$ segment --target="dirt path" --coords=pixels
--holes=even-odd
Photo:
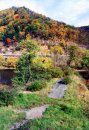
[[[67,84],[66,86],[63,80],[64,79],[62,79],[58,81],[54,86],[52,90],[48,95],[48,97],[53,98],[63,98],[66,90],[67,90]]]
[[[42,105],[44,106],[37,107],[30,109],[24,110],[24,109],[17,112],[25,112],[26,114],[26,119],[30,120],[28,119],[34,119],[41,118],[43,114],[48,107],[50,105],[46,104],[48,105]]]
[[[37,107],[30,109],[28,109],[24,110],[26,109],[21,110],[17,110],[17,112],[25,112],[26,113],[26,117],[25,120],[23,120],[19,122],[17,122],[10,127],[10,130],[14,130],[19,129],[23,126],[27,124],[28,124],[29,120],[32,119],[37,119],[42,117],[43,115],[43,114],[49,106],[48,103],[47,105],[39,106],[41,107]]]

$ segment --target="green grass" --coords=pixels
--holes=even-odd
[[[25,117],[25,114],[23,113],[19,113],[19,114],[13,111],[12,107],[0,107],[0,130],[8,130],[11,125],[17,121],[19,121]]]
[[[27,94],[22,94],[23,96],[22,101],[23,99],[23,104],[20,102],[22,102],[19,96],[18,98],[17,96],[18,102],[18,104],[16,100],[15,108],[16,107],[28,108],[29,105],[29,108],[42,105],[43,104],[49,103],[50,105],[49,107],[44,114],[43,118],[31,121],[30,122],[29,127],[28,125],[29,129],[30,130],[48,130],[46,129],[53,130],[88,130],[89,128],[89,122],[86,116],[84,115],[83,114],[80,104],[76,99],[74,100],[73,96],[72,99],[68,100],[64,99],[60,100],[50,99],[46,97],[42,97],[38,95],[34,94],[30,94],[26,95]]]
[[[55,102],[56,100],[56,102],[59,100],[52,99],[47,97],[48,93],[51,89],[58,79],[56,77],[55,79],[51,79],[47,84],[48,84],[47,87],[39,91],[30,93],[28,94],[23,94],[21,91],[19,95],[17,95],[17,97],[15,98],[14,107],[16,108],[20,108],[18,109],[23,108],[29,108],[41,105],[49,103],[48,104],[50,104],[52,102],[56,103]]]
[[[35,94],[19,94],[16,98],[15,102],[14,103],[14,107],[17,108],[29,108],[41,105],[48,103],[52,100],[50,99],[49,99],[46,97]]]

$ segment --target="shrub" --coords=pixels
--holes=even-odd
[[[66,76],[71,75],[75,73],[74,69],[69,67],[64,67],[63,69],[64,73]]]
[[[0,66],[5,66],[6,62],[5,63],[5,59],[1,54],[0,57]]]
[[[51,74],[48,69],[38,68],[33,68],[31,69],[32,75],[32,79],[37,79],[35,80],[39,79],[37,80],[43,79],[47,80],[51,79]]]
[[[31,75],[30,67],[30,63],[29,62],[30,58],[29,54],[25,53],[20,57],[20,58],[16,67],[15,76],[12,80],[14,86],[18,86],[16,87],[22,86],[22,88],[24,84],[27,83]]]
[[[39,81],[41,80],[37,80],[35,81],[29,86],[27,86],[27,90],[34,91],[36,91],[41,90],[41,89],[46,87],[47,85],[46,81],[45,80]]]
[[[87,49],[84,53],[82,60],[82,66],[83,68],[87,68],[88,70],[89,66],[89,51]]]
[[[64,73],[61,69],[57,68],[59,69],[55,68],[53,69],[50,70],[50,71],[52,78],[60,78],[64,76]]]
[[[16,68],[17,62],[18,62],[18,58],[10,57],[9,57],[6,62],[6,67],[11,68]]]
[[[52,78],[60,78],[64,76],[64,73],[60,68],[56,69],[58,68],[48,69],[34,68],[32,70],[32,78],[37,80],[38,78],[38,80],[43,79],[48,80]]]
[[[16,94],[15,90],[11,90],[1,89],[0,92],[0,107],[2,105],[7,106],[13,104],[14,99]]]
[[[41,68],[48,69],[53,67],[53,63],[51,59],[52,58],[44,57],[35,57],[32,61],[32,65],[36,68]]]
[[[70,84],[72,81],[70,77],[68,76],[67,75],[64,79],[65,84]]]

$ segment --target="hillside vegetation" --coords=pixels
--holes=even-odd
[[[57,41],[64,40],[68,42],[77,42],[79,33],[79,30],[76,28],[72,26],[65,24],[66,23],[56,21],[49,18],[43,15],[39,14],[36,13],[24,7],[16,8],[17,7],[12,7],[12,8],[1,11],[0,12],[0,41],[4,41],[6,43],[10,43],[12,42],[16,43],[21,40],[24,39],[32,38],[36,38],[48,40],[52,40]]]
[[[84,27],[76,28],[73,26],[68,25],[62,22],[59,22],[51,19],[43,15],[39,14],[36,13],[24,7],[16,8],[17,7],[13,7],[2,11],[0,11],[0,41],[9,42],[16,42],[22,40],[20,39],[25,39],[30,37],[35,38],[43,39],[48,40],[53,40],[55,41],[60,40],[64,40],[68,42],[76,42],[82,44],[88,44],[89,37],[88,39],[89,33],[89,28],[88,26]]]
[[[89,45],[89,26],[84,26],[79,28],[80,32],[79,37],[79,42],[83,44]],[[89,47],[88,46],[88,48],[89,48]]]

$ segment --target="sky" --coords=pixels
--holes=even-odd
[[[55,20],[61,21],[71,25],[78,26],[82,26],[89,25],[89,0],[0,0],[0,10],[5,10],[3,9],[9,8],[13,6],[19,7],[24,6],[36,12],[47,16]]]

